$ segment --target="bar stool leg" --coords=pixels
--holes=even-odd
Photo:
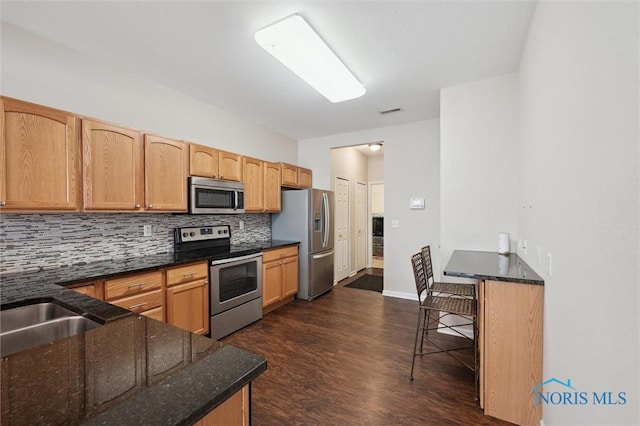
[[[420,308],[418,314],[418,319],[416,329],[416,335],[414,343],[410,376],[410,380],[413,381],[413,374],[415,362],[415,358],[417,355],[417,351],[419,335],[423,337],[424,329],[420,327],[422,321],[424,325],[423,313],[424,309]],[[422,346],[422,339],[420,345]],[[422,347],[420,351],[422,353]]]

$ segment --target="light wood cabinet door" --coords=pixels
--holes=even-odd
[[[249,395],[249,385],[245,385],[241,390],[237,392],[201,419],[194,424],[194,426],[247,426],[250,424]]]
[[[312,170],[300,167],[298,169],[298,180],[299,188],[311,188],[312,186]]]
[[[534,405],[534,393],[530,390],[542,383],[543,305],[544,286],[496,281],[485,281],[481,331],[484,335],[481,348],[482,352],[481,356],[483,372],[481,385],[483,386],[483,401],[485,414],[517,424],[539,424],[542,414],[542,404]]]
[[[218,170],[217,178],[227,180],[241,182],[243,173],[242,166],[242,155],[224,151],[219,151]]]
[[[143,195],[144,185],[142,138],[140,132],[89,119],[82,119],[83,182],[84,194],[84,210],[126,211],[136,211],[140,210],[144,201]]]
[[[281,163],[281,186],[294,188],[298,188],[298,167],[290,164],[285,163]]]
[[[146,134],[144,138],[145,172],[145,210],[150,211],[166,211],[187,212],[187,202],[188,148],[186,143],[158,136]]]
[[[260,212],[264,211],[264,166],[263,161],[253,158],[247,157],[243,157],[242,161],[243,167],[244,197],[244,207],[246,212]]]
[[[283,272],[282,283],[282,288],[283,298],[297,294],[298,288],[298,258],[296,254],[296,256],[288,257],[282,260],[282,268]]]
[[[264,208],[266,212],[281,212],[281,185],[280,183],[281,179],[280,164],[278,163],[264,162]]]
[[[263,308],[282,300],[282,269],[280,261],[263,262]]]
[[[218,151],[214,148],[209,147],[196,144],[189,144],[190,159],[189,166],[189,172],[190,176],[195,176],[215,178],[217,174],[219,157]]]
[[[199,279],[188,283],[173,286],[167,288],[167,303],[166,307],[167,323],[192,332],[198,334],[207,334],[209,331],[209,300],[208,283],[207,279]]]
[[[29,103],[7,98],[0,98],[0,211],[78,211],[80,207],[79,196],[79,147],[76,123],[77,119],[73,114]]]

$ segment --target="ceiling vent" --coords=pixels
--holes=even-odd
[[[396,108],[386,109],[388,110],[379,111],[380,114],[385,115],[401,111],[401,108],[397,107]]]

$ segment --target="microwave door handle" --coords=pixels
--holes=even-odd
[[[238,209],[239,200],[238,191],[234,191],[234,204],[233,209],[236,210]]]

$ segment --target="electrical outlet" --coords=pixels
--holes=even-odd
[[[548,275],[551,276],[552,276],[552,255],[551,253],[547,253],[548,261]]]
[[[525,239],[522,244],[522,249],[524,254],[526,255],[527,253],[527,242]]]
[[[143,225],[143,236],[148,237],[152,236],[152,225]]]
[[[244,230],[245,228],[245,224],[243,220],[240,220],[238,224],[240,230]]]
[[[539,246],[537,246],[537,265],[540,266],[541,264],[541,247]]]
[[[398,228],[400,227],[399,222],[399,220],[392,220],[391,223],[391,227],[394,228]]]

